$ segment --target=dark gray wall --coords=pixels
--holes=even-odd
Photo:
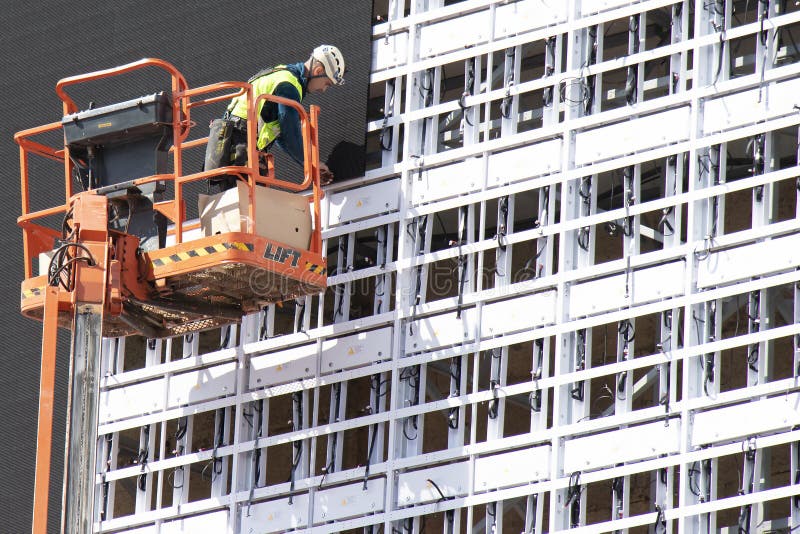
[[[45,0],[33,2],[6,2],[0,20],[0,84],[2,115],[0,119],[0,158],[4,188],[0,203],[0,293],[0,413],[0,511],[2,533],[22,533],[30,530],[35,452],[41,325],[19,316],[19,285],[23,276],[21,234],[16,224],[20,206],[18,150],[11,137],[16,131],[60,120],[61,105],[53,90],[56,82],[63,77],[116,66],[145,57],[163,58],[177,66],[193,87],[224,80],[245,80],[263,66],[305,60],[314,46],[324,42],[340,46],[348,64],[347,84],[305,101],[321,105],[321,153],[323,158],[339,139],[363,143],[369,68],[371,0],[340,2],[271,0],[166,2],[118,0],[111,2],[78,2],[62,0]],[[60,511],[68,336],[62,336],[59,354],[51,504],[50,531],[56,532]],[[104,85],[74,93],[100,105],[161,90],[141,84],[148,76]],[[42,166],[32,193],[36,210],[63,202],[63,179],[58,167]],[[197,114],[198,136],[203,136],[208,117],[220,115],[221,105]],[[187,171],[200,159],[190,159]]]

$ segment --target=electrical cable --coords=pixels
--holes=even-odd
[[[793,483],[796,485],[800,484],[800,442],[796,442],[793,447],[795,451],[795,468],[794,479]],[[793,496],[792,500],[794,508],[800,509],[800,494],[798,494]],[[794,426],[793,430],[797,430],[799,428]]]
[[[427,108],[432,104],[433,98],[433,80],[435,73],[435,68],[432,67],[426,70],[425,75],[428,80],[428,86],[426,87],[422,81],[425,78],[420,78],[420,95],[423,100],[423,108]],[[420,149],[418,157],[422,157],[426,152],[425,148],[426,148],[428,124],[433,118],[423,118],[420,136]],[[418,180],[422,180],[423,166],[419,164],[418,171]],[[423,96],[422,91],[426,91]]]
[[[106,480],[106,476],[111,467],[112,457],[112,444],[113,434],[105,434],[105,446],[106,458],[104,463],[104,467],[102,475],[102,508],[100,511],[100,516],[101,520],[105,520],[107,515],[108,508],[109,492],[110,483]]]
[[[753,486],[755,470],[756,447],[754,438],[747,439],[747,450],[743,451],[744,459],[746,464],[746,470],[749,474],[749,480],[745,484],[745,474],[742,474],[742,485],[739,490],[738,494],[743,495],[753,493]],[[738,532],[741,534],[750,534],[750,528],[752,505],[747,504],[741,506],[738,520]]]
[[[462,370],[461,367],[461,357],[454,357],[450,359],[450,366],[449,373],[451,377],[451,387],[452,391],[449,397],[452,398],[460,396],[460,387]],[[459,407],[453,407],[448,410],[447,422],[448,426],[451,430],[456,430],[459,425]]]
[[[551,77],[555,71],[555,58],[556,36],[550,36],[545,41],[545,65],[543,78]],[[553,103],[554,90],[553,86],[548,86],[543,89],[543,107],[546,108],[551,107]]]
[[[488,415],[489,419],[494,420],[498,417],[499,400],[497,391],[499,387],[499,381],[495,379],[491,379],[489,387],[492,393],[492,399],[489,404],[488,409]]]
[[[379,424],[377,423],[371,426],[372,434],[368,449],[365,467],[365,472],[363,480],[363,490],[367,490],[370,471],[370,467],[379,429]],[[370,387],[375,400],[375,408],[370,407],[371,414],[375,414],[379,413],[380,405],[379,400],[382,396],[380,392],[382,384],[380,374],[375,374],[371,376]]]
[[[175,442],[175,448],[172,453],[177,457],[183,455],[185,449],[184,445],[179,442],[184,439],[187,433],[188,427],[188,417],[185,416],[178,419],[176,429],[174,436]],[[173,489],[181,489],[184,485],[184,465],[179,465],[172,469],[167,476],[167,481]],[[181,474],[181,479],[180,483],[175,482],[178,470]]]
[[[419,393],[420,383],[419,379],[420,369],[418,365],[404,368],[400,373],[399,379],[407,381],[408,385],[412,390],[411,406],[416,406],[419,402]],[[416,433],[413,437],[408,435],[407,428],[409,422],[415,431],[418,430],[417,423],[417,415],[413,415],[404,419],[402,429],[404,437],[409,441],[413,441],[418,437]]]
[[[290,474],[290,494],[288,502],[292,505],[295,485],[295,474],[302,458],[302,449],[303,445],[302,440],[292,440],[293,456]],[[292,392],[292,432],[302,429],[303,419],[302,396],[302,392]],[[297,414],[297,424],[295,424],[295,414]]]
[[[655,509],[657,513],[656,519],[653,526],[653,530],[654,534],[662,534],[667,532],[667,523],[664,510],[661,506],[655,504]]]
[[[335,322],[337,317],[344,317],[343,310],[342,310],[344,298],[344,293],[345,289],[344,284],[339,284],[334,287],[334,292],[336,304],[336,309],[333,318]],[[341,262],[346,264],[346,256],[347,250],[349,247],[349,235],[345,234],[339,238],[338,247],[339,260],[345,257],[345,260]]]
[[[501,102],[500,109],[501,116],[506,119],[511,119],[511,111],[513,100],[513,98],[510,93],[515,82],[514,79],[514,70],[513,67],[509,72],[504,84],[506,91],[505,96]],[[516,52],[514,46],[506,50],[506,57],[512,58],[512,65],[514,60]],[[511,52],[509,55],[509,49]]]
[[[638,64],[629,66],[627,69],[625,92],[626,101],[629,106],[635,105],[638,100]],[[629,26],[628,30],[632,44],[632,54],[638,53],[639,47],[639,26],[640,24],[639,15],[634,15],[629,18]]]
[[[509,196],[504,196],[499,199],[498,205],[498,209],[500,213],[500,223],[498,226],[498,230],[495,236],[498,243],[498,247],[501,251],[505,251],[507,249],[507,245],[505,241],[507,235],[508,215],[509,209],[508,205],[509,201]]]
[[[145,471],[149,458],[149,445],[150,425],[146,425],[142,428],[143,436],[142,440],[145,446],[138,451],[137,463],[141,466],[141,471],[138,477],[138,482],[137,484],[140,491],[146,491],[147,474]]]
[[[628,344],[634,341],[636,332],[632,322],[628,319],[624,319],[618,323],[618,333],[623,341]]]
[[[465,89],[458,102],[462,112],[462,116],[465,122],[470,126],[475,126],[470,119],[468,112],[471,112],[471,107],[466,105],[466,98],[474,94],[475,72],[475,57],[466,60],[467,66]]]
[[[691,493],[697,497],[700,497],[701,495],[699,486],[695,477],[701,473],[701,470],[695,467],[697,463],[695,460],[692,464],[687,473],[688,482]],[[692,485],[694,481],[694,486]]]
[[[564,508],[570,507],[570,528],[574,528],[578,526],[580,522],[580,504],[582,488],[580,482],[581,471],[575,471],[570,476]]]
[[[54,250],[53,256],[48,265],[48,285],[52,287],[60,286],[66,291],[71,292],[74,288],[73,266],[79,262],[84,262],[91,267],[97,264],[89,249],[83,244],[76,242],[68,242],[63,244]],[[86,256],[69,256],[69,250],[74,248],[86,253]]]
[[[295,300],[295,323],[294,328],[296,332],[305,332],[305,325],[304,318],[306,307],[306,302],[304,297],[300,297]]]
[[[259,341],[267,339],[268,335],[268,325],[269,309],[269,305],[262,307],[261,313],[262,319],[260,328],[259,333]]]
[[[750,305],[752,313],[748,312],[747,315],[749,322],[749,333],[754,333],[760,331],[760,291],[754,291],[750,293]],[[748,346],[747,364],[749,369],[758,374],[759,346],[758,342]]]
[[[222,474],[223,470],[223,458],[217,457],[217,451],[219,447],[224,446],[225,408],[216,410],[218,421],[217,434],[214,440],[214,444],[212,452],[212,457],[204,467],[201,473],[201,479],[205,480],[205,474],[210,466],[211,468],[210,481],[213,483],[217,476]]]
[[[669,220],[670,215],[674,212],[674,206],[670,206],[663,209],[662,212],[662,216],[657,225],[658,231],[665,237],[674,235],[675,232],[673,227]],[[670,231],[668,234],[666,230]]]
[[[586,339],[586,333],[585,329],[581,329],[575,332],[577,337],[576,347],[575,371],[578,372],[585,369]],[[574,383],[570,391],[571,398],[578,401],[583,402],[585,397],[584,386],[584,381],[581,380]]]
[[[416,269],[415,286],[414,294],[415,295],[412,307],[412,312],[409,323],[409,331],[413,336],[413,325],[416,318],[417,307],[422,298],[422,278],[423,264],[419,264]],[[417,256],[425,255],[425,246],[428,218],[427,214],[419,218],[415,219],[417,230],[417,237],[413,236],[412,237],[417,245]]]
[[[467,258],[462,252],[462,246],[465,240],[467,212],[465,206],[459,207],[459,232],[457,244],[458,248],[458,259],[459,275],[458,296],[456,314],[457,319],[461,318],[463,303],[464,289],[466,281],[466,272],[468,263]]]
[[[577,241],[578,244],[581,249],[588,252],[589,250],[589,245],[590,227],[583,227],[578,230]]]
[[[395,79],[393,78],[387,81],[386,85],[392,89],[392,95],[389,99],[389,104],[383,114],[383,125],[381,128],[380,141],[381,149],[382,149],[388,152],[392,149],[393,135],[393,131],[389,124],[389,120],[394,114]],[[387,135],[389,139],[388,144],[386,141]]]
[[[225,328],[225,333],[219,347],[220,350],[227,348],[231,340],[230,338],[231,332],[231,325],[226,325]]]
[[[623,220],[622,230],[624,235],[628,237],[633,237],[634,231],[634,217],[630,215],[630,207],[635,203],[634,188],[633,182],[634,178],[634,168],[630,166],[623,169],[623,188],[625,192],[624,203],[626,214]]]

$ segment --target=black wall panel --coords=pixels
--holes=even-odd
[[[116,66],[145,57],[163,58],[176,66],[193,87],[225,80],[245,80],[263,66],[305,60],[315,45],[328,42],[341,48],[348,64],[347,84],[305,101],[321,105],[321,152],[323,160],[335,143],[343,139],[363,144],[370,59],[371,0],[326,1],[322,0],[197,0],[181,2],[118,0],[107,2],[79,2],[60,0],[4,2],[0,25],[0,152],[2,191],[0,202],[0,382],[0,533],[22,533],[30,530],[35,450],[41,324],[22,318],[18,313],[19,287],[23,275],[21,233],[15,223],[20,211],[18,148],[11,138],[16,131],[60,120],[61,104],[54,92],[55,83],[63,77]],[[51,531],[57,532],[61,487],[68,336],[62,335],[59,354],[53,472]],[[149,75],[73,91],[81,104],[92,100],[101,105],[161,90],[159,76],[151,87]],[[63,202],[63,175],[57,165],[35,164],[39,173],[31,189],[34,210]],[[204,136],[207,120],[222,113],[221,104],[192,116],[198,123],[197,136]],[[188,160],[186,172],[199,165],[200,157]]]

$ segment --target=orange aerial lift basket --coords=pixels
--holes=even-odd
[[[123,66],[60,80],[55,89],[63,104],[63,120],[17,133],[15,139],[20,148],[22,215],[17,220],[23,231],[25,275],[21,290],[21,311],[26,316],[43,320],[47,293],[57,305],[58,325],[70,329],[76,307],[88,302],[103,307],[103,336],[141,334],[151,338],[177,335],[237,321],[243,315],[271,303],[323,291],[326,286],[326,260],[322,253],[320,226],[320,190],[317,130],[319,109],[313,105],[308,113],[296,102],[269,95],[254,96],[250,83],[224,82],[191,89],[182,74],[172,65],[159,59],[146,59]],[[248,164],[186,174],[183,170],[185,151],[205,148],[207,137],[189,141],[193,109],[244,95],[248,100]],[[256,152],[257,109],[265,99],[293,107],[300,116],[305,156],[303,181],[289,182],[276,177],[271,156]],[[97,109],[80,110],[66,91],[70,86],[121,75],[145,68],[163,69],[171,77],[171,91]],[[38,156],[64,163],[65,204],[31,212],[29,157]],[[238,187],[225,192],[237,201],[215,211],[220,195],[206,198],[206,217],[194,223],[186,222],[186,185],[232,175],[237,177]],[[307,233],[287,240],[287,221],[274,210],[288,201],[308,219]],[[66,142],[57,149],[35,140],[37,136],[62,131]],[[140,150],[149,143],[164,164],[152,166]],[[228,207],[240,215],[234,224],[214,224],[215,218],[230,219]],[[129,170],[143,160],[143,170],[132,175]],[[58,183],[53,175],[45,177],[48,182]],[[76,193],[76,180],[85,190]],[[34,275],[35,260],[39,265],[39,275]],[[51,221],[61,217],[60,228]],[[115,170],[121,160],[124,171]]]

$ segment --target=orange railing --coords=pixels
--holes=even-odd
[[[69,86],[124,74],[147,67],[157,67],[166,71],[171,75],[173,146],[170,151],[173,158],[173,173],[137,179],[133,182],[138,185],[155,181],[173,181],[175,198],[156,203],[155,208],[173,221],[176,244],[181,242],[185,225],[184,187],[188,183],[207,180],[216,176],[233,174],[241,176],[248,185],[248,233],[254,233],[256,210],[254,189],[257,185],[274,186],[298,192],[313,187],[308,201],[313,204],[314,224],[309,250],[321,254],[320,201],[322,196],[319,181],[318,121],[319,107],[312,106],[309,114],[298,102],[270,95],[262,95],[254,100],[251,85],[243,82],[221,82],[189,90],[184,76],[170,63],[157,59],[144,59],[126,65],[62,79],[56,84],[56,92],[63,102],[63,111],[65,115],[77,112],[79,108],[65,90]],[[58,122],[18,132],[14,138],[20,148],[21,189],[22,213],[17,222],[23,231],[23,247],[26,279],[33,276],[33,260],[39,253],[51,250],[60,234],[57,230],[40,224],[45,217],[66,213],[74,192],[72,185],[73,165],[64,147],[52,148],[32,140],[32,137],[62,129],[62,124]],[[231,100],[245,94],[248,101],[248,163],[244,166],[232,166],[183,175],[183,151],[206,146],[207,137],[186,142],[191,126],[190,113],[193,108]],[[265,100],[290,106],[298,112],[301,122],[304,151],[304,180],[299,184],[277,179],[269,166],[266,177],[260,174],[256,147],[257,127],[256,107]],[[65,175],[65,203],[48,209],[30,212],[29,168],[28,159],[31,154],[63,162]],[[194,98],[231,89],[236,91],[192,101]]]

